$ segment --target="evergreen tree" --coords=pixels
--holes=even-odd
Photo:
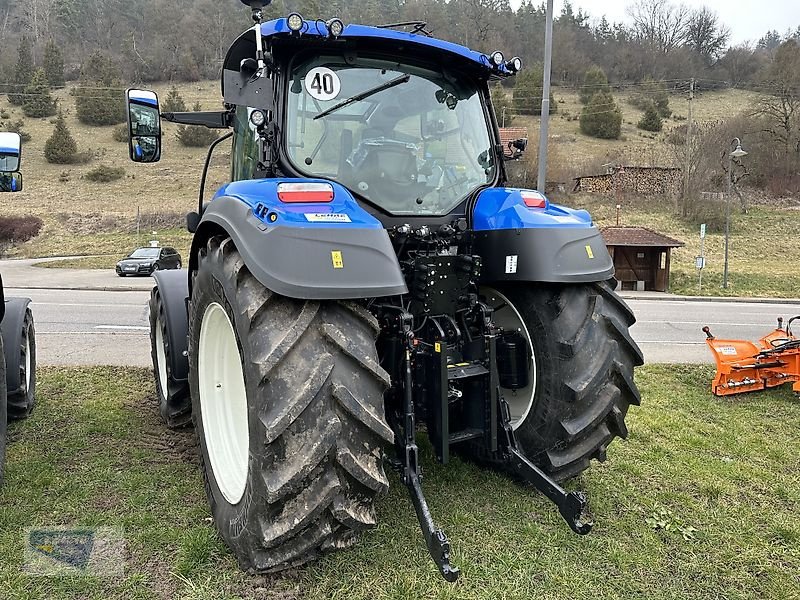
[[[47,162],[55,164],[71,164],[76,162],[78,150],[77,144],[68,128],[62,111],[59,111],[55,124],[54,130],[50,138],[46,141],[44,152]]]
[[[51,96],[46,74],[44,69],[40,68],[35,71],[31,81],[25,89],[22,108],[25,115],[29,117],[48,117],[56,114],[56,102]]]
[[[499,83],[491,88],[490,92],[492,105],[496,116],[497,122],[500,127],[508,127],[512,125],[513,121],[513,107],[508,95]]]
[[[177,137],[181,144],[188,147],[207,147],[218,137],[216,132],[212,129],[207,128],[203,126],[182,126],[178,126]],[[193,108],[194,111],[200,111],[203,109],[198,101]]]
[[[580,119],[580,129],[584,134],[601,139],[618,139],[621,132],[622,114],[610,92],[596,92],[582,111]]]
[[[541,115],[542,110],[543,70],[540,65],[529,69],[525,69],[517,75],[513,92],[513,98],[512,103],[516,114]],[[549,113],[553,114],[557,112],[557,108],[552,91],[550,92],[550,104]]]
[[[655,103],[651,101],[646,108],[645,113],[641,120],[638,122],[637,127],[644,130],[654,132],[658,132],[662,130],[663,123],[660,115]]]
[[[28,37],[23,37],[18,48],[18,59],[14,71],[14,75],[8,99],[11,104],[19,106],[23,104],[24,98],[24,89],[26,85],[30,83],[33,75],[34,66],[31,45]]]
[[[62,53],[59,47],[52,38],[47,43],[44,50],[44,69],[47,77],[47,81],[50,87],[63,87],[65,83],[64,72],[64,62]]]
[[[606,75],[601,68],[594,66],[586,70],[584,77],[584,81],[579,91],[579,99],[582,104],[587,104],[596,92],[611,92]]]
[[[187,110],[185,102],[178,90],[173,86],[168,93],[165,99],[161,105],[161,110],[164,112],[184,112]]]
[[[101,126],[118,124],[125,120],[124,91],[118,72],[112,61],[108,59],[99,52],[94,52],[84,64],[81,73],[80,84],[74,91],[76,111],[78,119],[84,124]]]

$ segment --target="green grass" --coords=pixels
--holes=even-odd
[[[56,268],[79,269],[113,269],[118,261],[123,258],[124,254],[114,254],[110,255],[103,255],[82,257],[36,263],[34,266],[42,268]]]
[[[800,404],[788,388],[723,400],[712,397],[708,390],[712,370],[705,366],[647,366],[638,372],[644,403],[630,412],[630,440],[612,445],[607,463],[596,466],[569,487],[587,490],[597,525],[588,537],[574,536],[541,496],[503,477],[455,460],[445,468],[433,462],[426,444],[424,487],[436,520],[453,540],[453,561],[462,568],[462,579],[454,585],[441,581],[427,556],[408,498],[395,475],[390,475],[391,493],[378,504],[379,528],[365,535],[353,549],[331,555],[306,568],[279,576],[254,577],[243,574],[211,528],[191,432],[168,433],[157,419],[150,372],[132,369],[41,369],[38,408],[28,421],[12,425],[6,479],[0,499],[0,598],[267,598],[354,599],[679,598],[800,598],[800,482],[798,461]],[[80,578],[45,579],[20,573],[24,527],[54,525],[122,527],[128,542],[126,576],[120,581]]]

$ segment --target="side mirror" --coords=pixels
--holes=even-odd
[[[0,132],[0,171],[5,173],[16,172],[20,170],[21,154],[21,138],[18,133],[10,132]]]
[[[5,192],[18,192],[23,190],[23,180],[21,172],[0,172],[0,193]]]
[[[159,105],[156,93],[147,90],[130,89],[126,90],[127,118],[129,133],[129,155],[132,162],[146,163],[159,162],[161,153],[161,134]]]

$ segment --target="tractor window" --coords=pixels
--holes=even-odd
[[[252,179],[258,161],[258,137],[255,128],[249,121],[249,116],[253,109],[237,105],[235,114],[232,159],[231,180],[235,181]]]
[[[308,176],[336,180],[370,202],[395,215],[443,215],[453,210],[469,193],[493,180],[495,175],[489,129],[477,85],[414,66],[361,57],[348,63],[341,57],[318,57],[295,67],[291,74],[285,131],[287,153],[294,166]]]

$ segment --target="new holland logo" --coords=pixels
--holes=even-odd
[[[116,528],[105,527],[91,528],[70,528],[57,526],[45,528],[31,528],[25,532],[26,539],[23,570],[30,575],[63,575],[119,578],[124,575],[125,561],[127,553],[123,533]]]

